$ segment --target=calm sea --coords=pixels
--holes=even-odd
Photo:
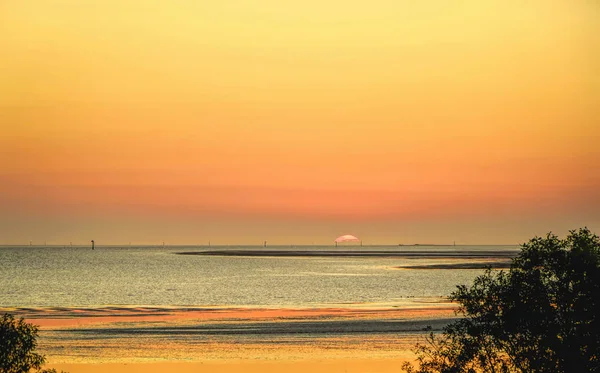
[[[316,307],[331,305],[353,305],[370,304],[393,305],[410,303],[411,299],[448,296],[459,284],[467,284],[484,269],[457,268],[470,263],[505,261],[519,250],[517,246],[401,246],[378,246],[337,248],[321,246],[297,247],[282,246],[268,248],[276,251],[296,250],[316,252],[328,250],[379,252],[369,257],[335,256],[323,257],[183,255],[177,253],[216,250],[262,250],[261,247],[244,246],[211,248],[187,246],[167,247],[131,247],[97,246],[95,250],[71,247],[4,247],[0,248],[0,307],[97,307],[113,305],[175,306]],[[412,256],[389,257],[385,253],[409,252]],[[441,263],[442,267],[426,268]]]

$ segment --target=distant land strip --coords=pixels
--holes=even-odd
[[[431,264],[425,265],[420,265],[398,266],[393,268],[400,269],[417,269],[415,270],[424,269],[483,269],[487,268],[498,269],[506,269],[510,268],[511,262],[509,261],[499,261],[495,262],[454,263]]]
[[[331,250],[327,251],[319,250],[310,251],[306,250],[213,250],[209,251],[197,251],[177,252],[178,255],[228,256],[263,257],[370,257],[385,258],[389,257],[400,258],[417,258],[421,257],[432,258],[512,258],[518,254],[517,250],[512,251],[500,250],[464,250],[459,251],[439,250],[383,251],[343,251]]]

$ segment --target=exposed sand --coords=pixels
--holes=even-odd
[[[393,268],[400,269],[429,269],[427,270],[436,269],[483,269],[487,268],[498,269],[508,269],[511,265],[511,261],[492,261],[480,262],[474,261],[472,262],[444,263],[429,264],[423,265],[416,265],[398,266]]]
[[[455,305],[440,299],[424,299],[407,308],[377,308],[367,305],[344,308],[300,308],[296,309],[168,307],[36,308],[22,308],[0,309],[0,312],[10,312],[40,326],[39,348],[48,358],[49,366],[75,373],[116,372],[275,372],[398,372],[402,362],[414,358],[411,350],[415,343],[422,340],[425,326],[430,325],[438,331],[454,317]]]
[[[93,308],[85,307],[63,307],[41,308],[22,307],[0,308],[0,313],[8,312],[18,317],[25,317],[28,322],[38,325],[44,329],[50,329],[97,324],[149,322],[188,321],[206,322],[211,321],[266,321],[336,319],[358,320],[379,319],[430,319],[451,317],[457,306],[443,298],[410,298],[411,303],[401,307],[376,306],[372,304],[355,304],[350,307],[296,308],[266,308],[232,307],[227,308],[213,307],[139,307],[117,306]]]
[[[121,364],[49,364],[48,367],[67,371],[71,373],[166,373],[170,372],[177,373],[210,372],[219,373],[304,373],[308,372],[321,373],[399,373],[402,362],[412,358],[408,355],[406,358],[392,359],[372,359],[366,358],[302,361],[259,361],[196,362],[192,363],[173,362]]]

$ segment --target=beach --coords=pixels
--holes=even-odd
[[[455,305],[447,302],[421,300],[423,306],[406,309],[357,307],[316,309],[182,308],[111,307],[97,308],[16,308],[0,310],[14,314],[40,326],[40,351],[48,356],[48,366],[73,373],[136,372],[190,372],[203,371],[231,373],[242,372],[304,372],[308,370],[316,372],[388,372],[397,371],[402,362],[413,359],[411,348],[424,337],[424,330],[428,325],[436,332],[454,318]]]
[[[241,360],[237,361],[198,363],[187,363],[171,362],[167,363],[99,364],[49,364],[49,367],[55,368],[60,371],[61,369],[72,373],[76,372],[85,373],[104,373],[108,372],[121,373],[150,373],[173,372],[183,373],[194,372],[241,373],[281,372],[298,373],[309,372],[358,373],[385,373],[398,372],[401,365],[401,360],[395,359],[355,358],[347,358],[335,360],[293,361],[279,361],[257,362]]]
[[[6,264],[0,278],[5,285],[0,312],[8,312],[40,327],[38,348],[47,358],[48,366],[74,373],[115,372],[191,372],[200,371],[223,372],[398,372],[402,362],[413,359],[414,344],[424,341],[427,327],[438,332],[455,318],[456,305],[447,299],[457,284],[467,283],[487,267],[502,268],[515,253],[514,247],[410,247],[376,246],[333,249],[325,247],[284,248],[228,247],[213,248],[191,247],[99,247],[92,251],[66,247],[1,248],[0,259]]]
[[[320,372],[386,372],[397,371],[402,362],[412,359],[412,346],[424,336],[423,329],[430,325],[436,332],[454,318],[454,305],[447,302],[428,303],[423,299],[423,305],[411,309],[353,308],[293,309],[232,308],[228,309],[183,308],[106,307],[97,309],[67,308],[54,308],[38,309],[26,308],[4,309],[40,326],[40,351],[48,355],[48,366],[73,372],[154,372],[177,371],[245,372],[284,371],[297,372],[309,370]]]

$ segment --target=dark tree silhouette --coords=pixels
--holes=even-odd
[[[56,373],[55,369],[46,370],[41,367],[45,362],[45,357],[35,352],[37,345],[38,327],[25,322],[23,318],[16,320],[11,314],[4,314],[0,320],[0,373],[26,373],[32,370],[42,373]]]
[[[447,326],[441,335],[429,334],[425,344],[418,344],[416,348],[418,368],[407,362],[402,366],[408,373],[472,373],[481,372],[498,373],[521,372],[535,373],[600,372],[600,239],[586,228],[571,232],[564,240],[550,233],[544,238],[537,237],[522,245],[522,251],[513,261],[509,270],[497,272],[488,269],[485,274],[476,278],[470,287],[460,285],[450,298],[459,303],[458,313],[464,317]]]

